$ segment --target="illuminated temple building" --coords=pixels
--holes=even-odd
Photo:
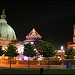
[[[17,40],[16,37],[16,36],[15,32],[11,26],[7,24],[6,18],[5,9],[3,9],[3,10],[0,17],[1,17],[0,22],[0,45],[2,46],[2,50],[6,50],[8,45],[11,44],[15,45],[17,48],[17,52],[18,50],[19,56],[17,57],[21,58],[19,57],[23,57],[24,45],[25,44],[29,43],[34,44],[36,44],[37,39],[38,41],[39,42],[44,41],[40,39],[43,37],[39,35],[34,28],[32,30],[26,37],[24,41],[20,41],[16,43],[13,43],[13,40]],[[34,49],[35,49],[35,48],[34,47]]]
[[[36,43],[36,39],[40,39],[38,40],[41,41],[42,36],[39,35],[34,28],[33,28],[31,32],[26,36],[26,40],[24,40],[25,43],[29,43],[34,44],[35,41]]]
[[[67,48],[71,48],[75,49],[75,25],[74,23],[73,30],[73,42],[68,42]]]
[[[37,38],[39,42],[44,41],[40,39],[43,37],[39,35],[34,28],[33,28],[31,32],[27,35],[25,40],[16,44],[17,47],[20,54],[21,53],[22,54],[24,49],[22,48],[24,48],[24,44],[28,44],[28,43],[32,44],[36,44],[37,40],[36,42]]]

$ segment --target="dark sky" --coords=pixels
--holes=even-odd
[[[20,1],[16,0],[12,1],[6,0],[8,1],[2,1],[0,0],[0,15],[3,9],[7,10],[6,11],[7,18],[6,18],[8,22],[9,25],[12,26],[15,31],[16,34],[18,39],[21,40],[25,40],[25,36],[33,29],[31,28],[35,28],[38,33],[44,38],[41,39],[52,42],[59,48],[61,45],[66,46],[66,44],[68,41],[72,41],[73,30],[73,26],[75,22],[75,1],[30,1],[18,0]]]

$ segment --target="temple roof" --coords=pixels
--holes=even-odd
[[[39,35],[34,28],[33,28],[31,32],[25,37],[28,39],[32,39],[36,38],[37,40],[37,38],[41,39],[42,36]]]

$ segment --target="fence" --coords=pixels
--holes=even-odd
[[[40,62],[37,60],[29,60],[29,64],[32,65],[37,65],[39,63],[41,65],[49,65],[47,64],[52,65],[61,65],[62,61],[56,60],[48,60],[50,61],[44,60],[40,60]],[[28,61],[26,60],[16,60],[12,59],[11,62],[13,64],[17,64],[15,63],[22,64],[28,64]],[[71,59],[65,59],[63,62],[63,63],[65,66],[67,62],[69,61],[73,64],[71,65],[75,65],[75,60]],[[8,59],[2,59],[4,60],[0,59],[0,63],[7,64],[11,63],[10,62],[10,60]]]

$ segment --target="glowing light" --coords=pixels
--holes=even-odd
[[[0,56],[0,60],[2,57],[3,56]]]
[[[34,44],[34,42],[29,42],[32,44]]]
[[[38,59],[39,60],[43,60],[43,56],[41,54]]]
[[[63,46],[61,46],[61,50],[63,50]]]
[[[63,60],[61,58],[58,60]]]
[[[36,48],[33,50],[36,51]]]
[[[5,59],[8,59],[8,56],[5,56]]]
[[[65,52],[65,50],[62,51]]]
[[[60,58],[60,56],[57,57]]]
[[[24,46],[22,45],[18,45],[17,48],[17,50],[19,54],[23,53],[24,49]]]
[[[4,48],[7,49],[7,47]]]
[[[56,51],[59,52],[61,52],[61,50]]]
[[[22,60],[22,58],[19,58],[19,60]]]
[[[31,57],[24,56],[24,60],[27,60],[31,58]]]
[[[2,46],[2,50],[5,50],[4,46],[3,48]]]
[[[28,60],[28,57],[26,56],[24,56],[24,60]]]

